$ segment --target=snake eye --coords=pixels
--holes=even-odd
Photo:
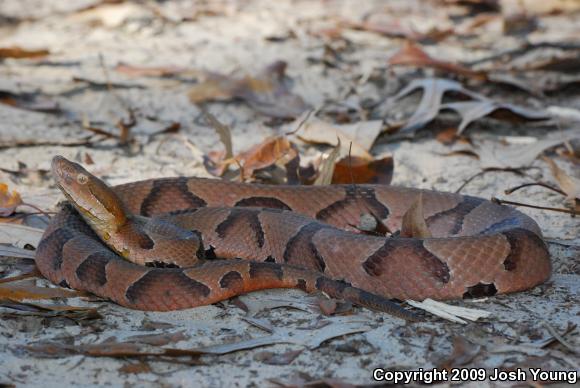
[[[78,174],[77,177],[77,182],[82,185],[85,185],[88,181],[88,177],[84,174]]]

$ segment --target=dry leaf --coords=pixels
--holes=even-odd
[[[580,199],[580,183],[578,180],[571,177],[567,174],[551,159],[547,157],[543,157],[543,159],[549,166],[552,174],[558,183],[559,187],[567,194],[567,199]]]
[[[432,237],[431,233],[425,221],[423,209],[423,203],[422,194],[419,194],[415,200],[407,210],[403,216],[400,236],[410,238],[428,238]]]
[[[35,251],[33,251],[26,249],[15,247],[10,246],[0,245],[0,256],[16,258],[33,259],[35,258]]]
[[[478,156],[481,162],[481,167],[485,169],[494,168],[504,168],[515,169],[528,166],[543,152],[548,149],[573,139],[580,138],[580,130],[570,130],[566,131],[560,131],[551,133],[543,138],[538,139],[534,143],[518,146],[509,146],[503,145],[494,140],[485,140],[475,141],[472,148],[462,150],[458,149],[453,151],[474,153]]]
[[[37,247],[39,242],[42,237],[43,233],[42,229],[21,225],[0,223],[0,244],[10,244],[23,249],[27,244],[33,247]]]
[[[399,131],[412,133],[423,127],[434,119],[438,114],[441,108],[441,102],[445,94],[450,93],[459,93],[466,97],[477,98],[476,94],[462,87],[462,85],[454,81],[436,78],[427,78],[423,79],[418,79],[414,80],[393,97],[394,102],[414,92],[418,89],[422,89],[423,94],[419,105],[407,122]]]
[[[457,135],[461,135],[468,126],[475,121],[486,116],[489,116],[494,118],[512,121],[537,121],[546,120],[550,118],[548,114],[530,110],[510,104],[499,103],[488,99],[482,99],[478,101],[468,101],[443,104],[440,108],[442,110],[449,109],[454,111],[460,115],[462,119],[457,130]]]
[[[132,363],[124,365],[118,369],[118,371],[124,374],[134,374],[147,373],[152,372],[152,370],[149,364],[145,362],[141,361],[136,362],[138,363]]]
[[[354,156],[349,157],[348,156],[339,160],[334,167],[334,173],[332,179],[332,184],[350,184],[354,183],[359,184],[390,184],[393,176],[393,172],[394,166],[393,159],[390,155],[380,159],[370,159]]]
[[[287,365],[291,364],[293,360],[297,358],[304,350],[296,350],[294,351],[289,351],[281,354],[277,354],[272,352],[265,351],[259,353],[254,356],[254,360],[259,361],[265,364],[272,365]]]
[[[12,215],[15,211],[17,207],[23,204],[20,194],[14,190],[10,192],[7,184],[0,183],[0,217],[8,217]]]
[[[338,304],[337,300],[333,299],[323,298],[325,299],[319,299],[318,304],[319,307],[321,311],[324,315],[329,316],[333,315],[336,311]]]
[[[187,357],[196,358],[201,354],[198,350],[193,350],[166,348],[159,348],[140,344],[121,342],[106,341],[99,344],[84,344],[70,345],[58,343],[47,342],[24,346],[23,348],[37,357],[54,358],[58,358],[76,355],[83,355],[89,357],[105,357],[120,358],[135,357],[139,358],[146,357],[168,357],[172,358],[179,357]]]
[[[158,346],[163,346],[172,343],[188,340],[190,337],[185,334],[186,332],[184,330],[172,333],[164,333],[152,334],[138,335],[132,336],[127,338],[126,341],[129,342],[144,344]]]
[[[572,206],[576,211],[580,211],[580,180],[574,178],[570,176],[557,165],[553,160],[549,158],[544,156],[542,159],[549,165],[551,172],[558,184],[558,185],[563,192],[566,193],[566,200],[573,205]]]
[[[4,283],[0,284],[0,300],[5,300],[20,301],[28,299],[34,300],[39,299],[70,298],[81,296],[83,293],[75,291],[57,288],[38,287],[28,282],[18,282],[14,283]]]
[[[45,49],[31,50],[24,49],[16,46],[10,47],[0,48],[0,59],[9,58],[21,59],[26,58],[34,58],[45,57],[51,53]]]
[[[419,302],[412,300],[405,301],[410,305],[424,310],[432,314],[455,323],[468,324],[462,317],[471,321],[476,321],[481,318],[487,318],[492,314],[484,310],[461,307],[448,304],[437,301],[428,298],[423,301]]]
[[[465,365],[471,362],[479,353],[481,349],[481,346],[472,344],[462,337],[454,336],[452,340],[453,346],[453,350],[451,355],[446,359],[439,363],[437,367],[441,369],[445,369],[449,370],[453,368]]]
[[[228,159],[233,157],[233,147],[232,142],[231,129],[226,125],[222,123],[214,116],[205,109],[202,108],[202,112],[206,119],[209,125],[215,130],[218,135],[220,140],[225,147],[225,151],[224,158]]]
[[[333,148],[331,152],[326,155],[322,162],[321,166],[319,170],[319,174],[314,183],[314,185],[329,185],[332,181],[334,173],[335,164],[336,160],[340,154],[341,148],[341,142],[339,138],[337,145]]]
[[[322,327],[311,330],[297,329],[282,327],[276,327],[271,335],[260,337],[239,342],[212,346],[196,349],[200,352],[212,354],[225,354],[237,351],[275,344],[288,343],[303,345],[310,349],[314,349],[318,347],[324,342],[330,339],[346,335],[368,331],[370,328],[365,321],[352,317],[333,317],[326,320],[330,323]]]
[[[361,22],[343,21],[339,23],[340,27],[355,29],[376,33],[385,36],[393,38],[405,38],[414,41],[427,41],[432,42],[441,41],[454,32],[450,29],[440,29],[434,28],[424,32],[420,32],[409,26],[401,24],[400,19],[389,17],[385,18],[385,15],[375,15],[371,14],[369,18]]]
[[[246,316],[253,317],[263,312],[278,308],[290,308],[308,312],[314,312],[314,310],[311,303],[315,299],[307,295],[302,295],[296,296],[286,293],[281,294],[276,291],[266,291],[259,294],[247,294],[239,296],[236,300],[245,306]]]
[[[12,314],[16,316],[25,315],[29,315],[50,318],[61,317],[71,319],[77,321],[98,319],[102,318],[96,308],[90,307],[83,307],[60,305],[53,305],[39,304],[27,302],[16,302],[7,300],[5,301],[0,301],[0,307],[8,308],[21,312]]]
[[[420,46],[413,43],[414,42],[407,41],[399,51],[389,58],[388,63],[393,66],[402,65],[409,66],[434,68],[445,72],[452,73],[468,77],[480,79],[485,79],[485,75],[483,72],[475,71],[460,65],[454,64],[450,62],[437,60],[428,55]]]
[[[0,103],[17,108],[22,109],[47,113],[61,113],[58,103],[57,103],[41,96],[35,93],[16,93],[4,90],[0,90]]]
[[[351,155],[365,157],[372,160],[372,156],[368,152],[381,132],[383,124],[382,120],[362,121],[357,123],[340,125],[328,123],[319,119],[313,118],[303,123],[300,129],[293,134],[303,141],[316,144],[324,144],[336,146],[339,139],[342,146],[342,151],[345,155],[350,149]]]
[[[185,72],[187,70],[181,67],[171,66],[161,66],[155,67],[139,66],[131,65],[123,63],[119,63],[119,64],[115,66],[114,70],[118,72],[129,76],[136,77],[168,77],[178,75]]]
[[[528,120],[546,120],[551,117],[545,112],[528,110],[514,105],[497,103],[479,94],[466,89],[460,84],[454,81],[436,78],[428,78],[424,79],[414,80],[393,98],[395,102],[419,89],[424,91],[418,107],[400,131],[413,133],[433,120],[441,110],[448,109],[456,111],[463,118],[458,130],[460,134],[471,122],[495,112],[495,119],[510,120],[516,118]],[[451,92],[459,94],[472,100],[442,104],[443,96]]]
[[[247,76],[240,79],[217,74],[209,74],[206,80],[190,89],[188,94],[190,101],[196,104],[212,100],[226,100],[234,98],[241,98],[255,110],[269,116],[281,118],[292,118],[297,117],[309,108],[302,98],[291,93],[285,75],[286,63],[282,61],[277,61],[267,67],[255,77]]]
[[[251,177],[254,173],[254,171],[266,168],[281,160],[285,161],[289,161],[295,158],[298,153],[297,148],[284,136],[278,136],[269,138],[246,151],[239,154],[234,158],[241,167],[242,177],[245,178]]]

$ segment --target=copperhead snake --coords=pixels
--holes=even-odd
[[[153,179],[110,187],[79,165],[57,155],[52,162],[53,176],[69,202],[51,221],[37,249],[36,264],[41,273],[54,283],[93,293],[127,307],[142,310],[168,311],[211,304],[243,293],[270,288],[297,288],[310,292],[321,290],[330,296],[409,319],[414,317],[389,299],[454,299],[477,293],[488,295],[526,290],[547,280],[551,272],[550,258],[539,227],[532,219],[516,210],[474,197],[433,191],[378,185],[278,186],[236,183],[200,178],[171,178]],[[425,239],[389,237],[354,233],[362,214],[370,214],[393,232],[401,229],[401,219],[418,194],[422,195],[425,220],[433,237]]]

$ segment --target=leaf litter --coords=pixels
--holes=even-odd
[[[549,115],[536,107],[546,105],[547,101],[538,99],[565,91],[574,93],[573,86],[578,84],[577,75],[573,73],[578,61],[571,54],[575,48],[556,48],[569,52],[562,55],[543,54],[548,60],[531,60],[526,66],[518,66],[519,57],[532,49],[541,51],[549,45],[529,43],[538,39],[538,35],[531,36],[529,41],[527,35],[519,35],[522,28],[528,28],[527,24],[532,24],[537,16],[518,18],[498,13],[499,5],[490,8],[487,4],[496,2],[445,2],[440,8],[450,9],[449,13],[442,17],[440,13],[422,15],[423,19],[414,18],[411,22],[405,17],[399,18],[400,11],[395,5],[392,10],[390,5],[373,8],[362,17],[354,17],[353,20],[361,20],[349,26],[346,22],[341,25],[341,18],[333,15],[325,15],[325,22],[336,23],[335,33],[326,35],[324,52],[331,53],[324,57],[325,62],[312,65],[323,68],[324,73],[316,74],[316,77],[327,78],[343,73],[352,79],[352,85],[342,82],[339,78],[333,80],[343,88],[351,88],[350,94],[355,97],[353,105],[349,99],[348,109],[333,113],[329,110],[320,110],[312,120],[307,120],[313,129],[309,135],[301,138],[296,134],[286,134],[282,129],[274,130],[269,139],[252,139],[258,146],[255,150],[244,144],[235,144],[245,150],[235,155],[230,131],[237,129],[218,129],[219,124],[210,119],[206,119],[208,125],[214,127],[218,133],[225,149],[222,154],[215,154],[217,163],[223,163],[229,169],[235,168],[240,169],[247,164],[246,170],[240,175],[242,179],[253,180],[271,179],[276,183],[313,183],[322,173],[324,184],[328,182],[329,170],[333,168],[332,181],[349,184],[371,182],[376,183],[391,182],[393,162],[392,156],[377,156],[379,150],[384,151],[383,144],[375,148],[382,140],[391,141],[385,131],[390,129],[381,115],[375,115],[371,108],[367,110],[366,99],[374,100],[374,96],[369,98],[362,86],[368,82],[376,86],[382,94],[384,83],[389,85],[401,83],[409,88],[414,82],[418,82],[417,73],[411,73],[406,65],[418,68],[420,73],[427,67],[433,68],[437,71],[468,78],[469,87],[479,91],[474,92],[453,80],[441,79],[440,90],[428,91],[428,87],[414,88],[409,94],[419,89],[423,90],[423,96],[415,113],[417,117],[402,126],[402,132],[414,135],[417,130],[436,122],[441,112],[452,111],[457,113],[462,117],[457,127],[449,130],[450,143],[456,142],[459,133],[461,145],[455,144],[449,147],[459,154],[463,152],[479,158],[482,170],[490,169],[517,170],[526,168],[533,164],[539,155],[560,144],[555,132],[536,137],[539,139],[535,143],[521,144],[511,143],[498,136],[483,138],[473,136],[467,137],[466,133],[473,134],[474,131],[467,131],[470,124],[483,118],[492,117],[511,121],[515,119],[525,121],[546,120],[538,117],[553,116],[551,110]],[[145,66],[118,65],[114,68],[118,74],[127,77],[198,77],[203,80],[196,86],[205,85],[198,90],[199,94],[191,100],[199,106],[211,100],[232,99],[242,99],[255,110],[269,116],[283,119],[269,124],[275,126],[287,119],[300,118],[303,111],[295,108],[307,105],[301,97],[295,98],[291,96],[289,79],[284,75],[285,66],[275,63],[270,71],[254,72],[251,64],[247,67],[254,76],[227,76],[216,73],[190,71],[185,67],[174,67],[158,60],[159,65]],[[196,352],[184,354],[176,352],[174,357],[169,350],[150,349],[156,347],[150,344],[126,344],[126,340],[113,342],[111,354],[115,357],[137,357],[138,361],[135,367],[120,371],[124,373],[147,373],[151,368],[139,364],[144,359],[183,360],[187,362],[199,362]],[[362,68],[370,67],[367,59],[350,60],[351,54],[361,47],[378,48],[377,52],[384,53],[385,47],[397,47],[392,44],[391,37],[420,41],[424,46],[408,43],[399,54],[396,83],[391,74],[374,75],[383,71],[383,67],[370,70]],[[315,22],[310,14],[308,21],[300,21],[280,33],[268,34],[261,43],[278,45],[283,48],[285,44],[300,45],[313,42],[320,43],[320,38],[311,33],[306,42],[304,26],[310,31]],[[452,57],[447,57],[444,50],[439,51],[439,47],[455,49],[458,43],[478,57],[483,53],[498,53],[495,42],[503,43],[502,39],[507,35],[518,53],[508,53],[502,57],[488,59],[489,67],[481,66],[486,62],[477,60],[470,63],[461,63]],[[481,359],[488,360],[488,355],[483,352],[484,348],[474,344],[469,340],[462,344],[460,340],[454,340],[454,351],[445,365],[471,365]],[[132,5],[108,8],[107,12],[117,13],[110,22],[99,16],[93,16],[90,23],[97,22],[105,26],[111,34],[118,28],[126,29],[128,34],[138,20],[126,11],[143,5]],[[504,79],[532,93],[531,104],[535,109],[525,109],[516,104],[517,97],[522,95],[511,90],[496,91],[497,83],[481,83],[477,77],[484,73],[492,82],[503,68],[510,71]],[[165,27],[170,28],[177,20],[187,23],[200,16],[197,11],[190,14],[175,14],[174,9],[168,5],[154,6],[157,11],[152,12],[152,8],[140,14],[147,22],[156,21],[155,17],[162,19]],[[294,350],[290,348],[278,353],[266,351],[255,357],[260,364],[303,366],[299,351],[307,355],[307,350]],[[389,328],[389,338],[395,338],[396,346],[388,349],[399,354],[395,360],[412,360],[399,355],[407,354],[410,348],[405,348],[399,345],[408,341],[408,336],[422,332],[406,327]],[[29,146],[42,147],[48,145],[86,145],[90,147],[95,145],[94,139],[72,142],[59,139],[43,142],[37,140],[0,143],[15,148]],[[21,229],[9,236],[4,234],[0,224],[0,235],[8,243],[14,241],[23,248],[29,242],[34,247],[35,235],[43,233]],[[559,169],[563,171],[562,163],[575,163],[573,149],[569,142],[549,155]],[[82,344],[79,351],[66,347],[56,351],[62,355],[68,354],[106,356],[107,352],[97,347],[106,347],[107,342],[93,344],[94,348],[86,347]],[[9,97],[5,101],[21,107],[34,108],[33,102],[42,102],[46,95],[33,93],[28,101],[24,98],[17,99],[25,94],[10,92],[17,96],[11,101]],[[497,36],[493,36],[493,45],[487,40],[480,41],[476,35],[494,23],[493,19],[500,22],[504,29]],[[270,333],[275,338],[269,338],[270,342],[277,343],[284,338],[274,326],[287,325],[287,320],[268,322],[262,318],[262,326],[270,328]],[[8,301],[14,309],[34,311],[39,314],[56,314],[58,311],[43,310],[30,302],[15,303]],[[556,170],[552,169],[554,173],[553,182],[559,183],[559,191],[570,193],[568,181]],[[82,93],[91,93],[98,89],[105,90],[116,83],[110,82],[102,83],[83,82],[88,86]],[[511,342],[519,342],[501,328],[501,322],[485,322],[480,325],[493,325],[493,329]],[[421,222],[420,200],[414,210],[408,212],[408,217],[416,224]],[[336,157],[333,163],[322,164],[323,155],[334,152],[340,145],[341,151]],[[502,100],[510,103],[499,102],[479,94],[480,88],[489,91],[490,87],[494,96],[500,95]],[[6,249],[4,253],[31,257],[34,252],[21,249]],[[337,313],[339,307],[337,301],[323,301],[328,305],[323,307],[331,314]],[[36,61],[17,61],[31,67],[53,66],[48,62]],[[436,338],[427,345],[427,352],[445,343],[449,340]],[[323,91],[325,99],[334,99],[338,101],[324,101],[330,104],[340,104],[342,97],[334,98],[334,92]],[[120,139],[113,132],[108,130],[99,123],[89,122],[90,126],[110,132],[109,140]],[[352,30],[361,30],[375,34],[373,42],[365,41],[360,34]],[[119,129],[129,133],[132,125],[131,120],[117,123]],[[333,325],[317,322],[303,326],[320,330]],[[460,31],[457,23],[472,22],[473,29],[469,31]],[[527,351],[523,346],[513,345],[510,351],[510,358],[515,352],[523,353]],[[171,342],[163,342],[163,335],[171,337],[174,333],[161,333],[161,342],[156,342],[155,335],[151,338],[152,342],[166,346]],[[233,349],[242,349],[256,342],[234,342]],[[314,300],[311,305],[307,305],[308,315],[319,311]],[[429,52],[438,53],[432,57],[427,55],[423,48],[428,44],[436,44]],[[241,10],[236,9],[232,11],[228,8],[227,12],[219,11],[215,14],[226,18],[229,12],[235,14]],[[289,160],[284,157],[289,149],[296,149],[295,157]],[[549,103],[563,106],[573,104],[562,99]],[[482,7],[495,12],[493,15],[477,14]],[[320,379],[304,376],[302,386]],[[424,231],[416,231],[417,225],[411,225],[410,234],[423,235]],[[174,135],[173,131],[160,131],[159,136],[166,138]],[[420,183],[427,187],[434,184],[430,176]],[[138,112],[138,117],[156,115],[154,111]],[[301,74],[303,70],[296,66],[296,61],[292,61],[293,71]],[[213,23],[220,24],[219,18],[213,19],[215,15],[205,15]],[[397,106],[391,109],[398,110],[398,103],[403,103],[402,96],[389,102],[397,102]],[[189,129],[186,122],[181,122],[181,128],[185,133]],[[290,301],[277,301],[278,306],[291,305]],[[119,82],[119,89],[129,92],[135,87],[124,88]],[[510,20],[517,21],[518,25],[512,28],[508,25]],[[95,160],[102,155],[98,149],[94,149]],[[468,330],[477,330],[480,326],[471,324]],[[361,225],[367,223],[365,215],[361,215]],[[371,319],[363,322],[363,325],[369,322],[373,325],[378,321]],[[564,16],[556,12],[549,17],[557,18]],[[448,327],[438,322],[434,322],[437,328]],[[395,182],[400,181],[405,176],[395,176]],[[308,357],[307,362],[312,361],[315,369],[319,365]],[[427,20],[431,23],[417,23],[417,20]],[[139,63],[129,57],[127,63]],[[172,117],[169,121],[179,123],[178,119]],[[302,345],[291,346],[302,346],[309,341],[303,338]],[[542,25],[542,29],[549,28],[549,24]],[[354,131],[349,126],[362,128]],[[118,152],[116,143],[112,152]],[[384,62],[384,58],[379,55],[378,60]],[[500,65],[502,61],[507,64],[505,68]],[[210,306],[209,311],[220,308]],[[206,369],[222,364],[218,362]],[[564,150],[569,153],[564,158],[559,156],[564,156]],[[383,337],[381,346],[387,342]],[[538,303],[544,298],[535,298]],[[149,341],[145,336],[140,341]],[[425,9],[429,12],[429,5],[425,5]],[[421,182],[418,177],[413,183]],[[276,93],[281,93],[282,97],[278,98]],[[305,161],[311,164],[297,164]],[[535,30],[534,35],[543,31]],[[450,174],[454,174],[455,170],[450,169]],[[483,15],[482,20],[474,20]],[[306,306],[297,302],[296,306]],[[254,322],[254,326],[259,327],[258,322]],[[52,55],[52,46],[48,55]],[[263,315],[269,317],[266,310]],[[283,53],[280,57],[288,58]],[[395,149],[402,144],[395,144]],[[295,103],[301,99],[302,104]],[[226,138],[230,139],[228,147]],[[294,361],[298,356],[300,362]],[[555,76],[553,81],[548,77]],[[225,169],[222,175],[227,176]],[[215,352],[216,348],[208,347]],[[365,366],[358,369],[369,369]],[[309,100],[311,96],[304,94]],[[323,129],[331,126],[331,130]],[[484,19],[491,20],[488,24]],[[86,18],[82,23],[88,23]],[[50,113],[60,113],[56,110]],[[573,174],[567,174],[571,179]],[[420,351],[426,350],[421,346]],[[421,14],[422,9],[416,11]],[[183,79],[187,83],[192,81]],[[350,150],[346,156],[346,149]],[[321,337],[328,337],[329,333]],[[415,141],[411,135],[410,140]],[[313,89],[319,86],[315,84]],[[99,136],[105,136],[102,132]],[[183,336],[191,334],[187,332]],[[364,360],[360,360],[362,366]]]

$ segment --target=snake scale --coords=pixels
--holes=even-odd
[[[322,291],[332,297],[345,299],[357,304],[410,319],[412,315],[388,299],[447,299],[521,291],[542,283],[549,278],[551,271],[550,257],[538,226],[531,218],[511,208],[471,196],[383,185],[279,186],[237,183],[201,178],[171,178],[153,179],[110,187],[79,165],[57,155],[52,162],[53,176],[69,201],[51,221],[37,249],[36,260],[40,272],[54,283],[88,291],[133,309],[165,311],[210,304],[244,293],[267,288],[298,288],[309,292]],[[404,215],[420,193],[422,197],[424,216],[432,238],[396,238]],[[395,235],[389,237],[357,233],[356,228],[363,214],[371,215]]]

